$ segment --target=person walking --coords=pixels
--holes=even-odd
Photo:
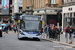
[[[9,30],[11,30],[11,26],[10,25],[8,26]]]
[[[15,34],[17,29],[16,25],[15,24],[14,27],[14,29],[13,27]]]
[[[49,25],[46,25],[45,30],[44,30],[47,35],[48,39],[49,37],[49,32],[50,28]]]
[[[53,30],[53,34],[52,35],[55,40],[57,39],[57,35],[58,31],[57,32],[58,28],[54,25]]]
[[[69,39],[71,39],[73,31],[73,29],[70,25],[69,32]]]
[[[9,27],[5,26],[5,31],[8,35],[8,28]]]
[[[69,26],[66,26],[64,31],[65,33],[65,37],[66,39],[68,32],[69,34]]]

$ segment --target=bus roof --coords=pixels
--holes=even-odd
[[[20,19],[28,19],[33,17],[35,19],[36,18],[40,18],[38,19],[42,20],[42,17],[40,16],[28,15],[22,15],[21,14]]]

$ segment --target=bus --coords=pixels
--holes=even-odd
[[[19,40],[23,38],[25,38],[36,39],[40,41],[41,40],[42,32],[42,17],[40,16],[28,15],[21,15],[20,18],[20,20],[18,32],[18,38]]]

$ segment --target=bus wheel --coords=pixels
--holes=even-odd
[[[23,39],[19,38],[17,39],[21,40]]]
[[[36,40],[40,41],[42,40],[38,39]]]
[[[19,38],[19,34],[17,34],[18,40],[21,40],[23,38]]]

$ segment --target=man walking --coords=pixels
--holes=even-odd
[[[46,26],[44,31],[45,31],[46,34],[47,32],[47,36],[49,39],[49,32],[50,28],[48,24],[47,26]]]

